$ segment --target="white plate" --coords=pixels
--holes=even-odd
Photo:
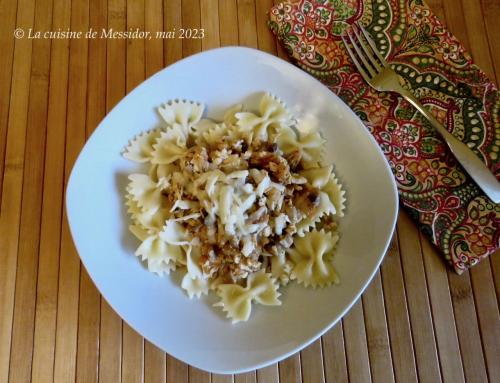
[[[70,178],[66,196],[67,214],[74,242],[84,265],[95,284],[106,300],[129,325],[150,341],[176,358],[201,369],[219,373],[236,373],[260,368],[284,358],[311,343],[336,323],[348,310],[368,284],[381,262],[394,230],[397,213],[397,192],[390,169],[376,143],[357,117],[341,100],[319,82],[287,62],[262,52],[246,48],[231,47],[208,51],[185,59],[159,72],[137,87],[108,114],[90,138],[77,159]],[[249,322],[232,325],[219,308],[213,308],[214,296],[190,300],[180,287],[178,275],[159,277],[147,271],[133,254],[138,243],[127,230],[128,222],[124,206],[124,191],[127,175],[137,169],[136,165],[122,158],[121,153],[128,141],[138,133],[153,128],[161,122],[155,108],[169,99],[184,98],[206,103],[209,118],[221,118],[222,111],[237,102],[245,101],[247,108],[256,107],[255,100],[265,90],[282,98],[297,116],[311,113],[317,117],[327,144],[326,162],[334,162],[336,172],[347,189],[348,207],[340,227],[342,235],[334,262],[341,279],[340,285],[318,290],[304,288],[294,283],[281,290],[283,303],[279,308],[254,305]]]

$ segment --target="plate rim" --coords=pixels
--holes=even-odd
[[[239,46],[226,46],[203,51],[181,59],[161,69],[143,81],[127,94],[109,110],[88,138],[79,153],[72,167],[65,192],[65,203],[67,220],[71,237],[77,253],[82,264],[101,296],[119,316],[121,320],[125,322],[139,334],[160,349],[184,363],[209,372],[221,374],[234,374],[247,372],[266,367],[290,356],[310,345],[329,330],[343,318],[346,314],[359,299],[373,279],[386,255],[395,231],[399,209],[397,186],[389,164],[380,147],[372,135],[368,132],[366,127],[360,119],[344,101],[313,76],[304,70],[276,56],[257,49]],[[93,140],[110,115],[115,113],[126,100],[161,74],[185,63],[196,60],[203,56],[225,54],[225,52],[233,52],[237,54],[244,54],[259,55],[268,60],[276,62],[280,65],[284,65],[312,81],[318,86],[325,88],[339,101],[357,124],[361,126],[383,161],[385,170],[391,183],[392,188],[391,203],[392,213],[390,217],[392,222],[383,250],[368,278],[358,292],[351,300],[349,304],[326,326],[320,329],[306,341],[301,343],[287,352],[273,358],[241,368],[229,369],[208,368],[197,361],[190,361],[178,356],[176,351],[167,351],[153,339],[145,335],[120,314],[115,306],[102,292],[88,268],[85,257],[82,257],[76,234],[73,230],[73,221],[77,219],[70,203],[75,178],[84,154],[88,148],[88,143]]]

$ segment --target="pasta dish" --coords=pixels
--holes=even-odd
[[[249,320],[253,303],[265,305],[281,305],[279,286],[295,281],[307,287],[324,287],[339,282],[332,260],[338,240],[338,219],[344,215],[345,193],[333,171],[333,165],[323,163],[324,140],[318,130],[305,132],[297,129],[297,121],[281,100],[270,94],[263,94],[257,114],[244,110],[241,104],[226,111],[223,121],[213,121],[203,117],[204,105],[184,100],[173,100],[158,108],[164,126],[140,134],[131,141],[123,153],[125,158],[148,166],[147,172],[130,174],[126,192],[126,203],[132,222],[130,230],[140,242],[135,254],[146,262],[149,271],[162,275],[181,267],[184,274],[181,285],[190,298],[214,291],[221,300],[217,303],[233,322]]]

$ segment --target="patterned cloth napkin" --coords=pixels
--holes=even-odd
[[[440,250],[446,259],[459,274],[499,248],[500,226],[500,207],[487,198],[457,163],[445,144],[426,120],[411,106],[396,94],[377,92],[365,83],[354,67],[339,37],[350,24],[357,21],[362,23],[375,40],[379,49],[405,81],[406,85],[449,131],[468,145],[490,168],[500,181],[500,94],[496,87],[473,62],[455,37],[450,34],[422,0],[290,0],[273,7],[270,12],[269,26],[298,66],[317,78],[345,101],[361,119],[379,144],[391,167],[398,186],[401,204]]]

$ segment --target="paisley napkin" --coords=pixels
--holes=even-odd
[[[469,146],[489,167],[500,180],[500,94],[495,86],[474,63],[455,37],[448,32],[437,18],[421,0],[290,0],[273,7],[270,12],[269,26],[297,65],[317,78],[345,101],[361,119],[379,144],[391,167],[399,189],[400,203],[439,249],[458,274],[499,248],[500,226],[500,207],[487,198],[457,163],[445,144],[426,120],[411,106],[395,94],[377,92],[368,86],[354,67],[339,36],[353,22],[361,22],[375,39],[379,49],[405,81],[406,85],[449,131]]]

